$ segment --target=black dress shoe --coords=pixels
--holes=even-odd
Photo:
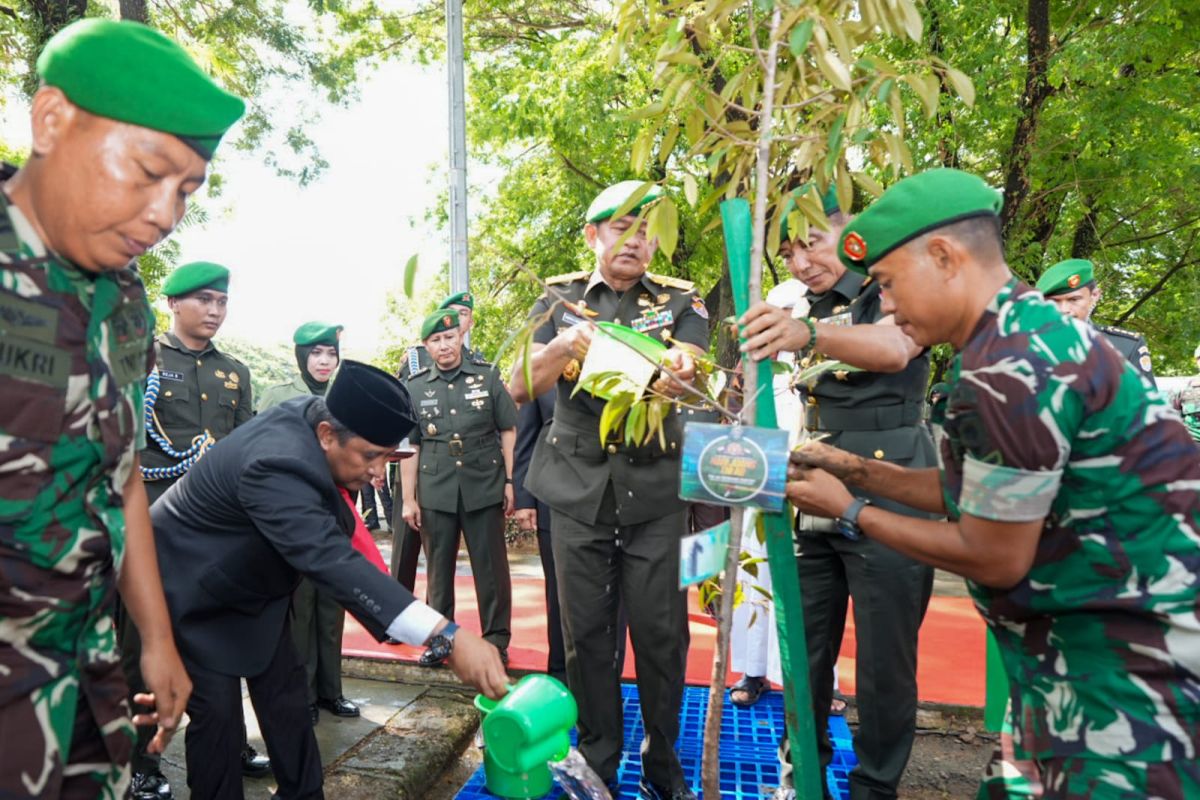
[[[696,794],[687,785],[670,790],[653,783],[643,777],[639,783],[638,797],[642,800],[697,800]]]
[[[427,667],[436,667],[440,666],[444,663],[444,659],[438,658],[432,649],[427,648],[419,659],[419,665]]]
[[[243,776],[253,778],[264,777],[271,774],[271,766],[269,758],[259,754],[251,745],[246,745],[241,754],[241,769]]]
[[[132,800],[173,800],[173,794],[167,779],[157,769],[150,772],[135,772],[132,777],[128,797]]]
[[[314,703],[309,705],[309,709],[311,722],[314,726],[319,723],[319,709],[318,704]]]
[[[317,705],[331,712],[340,717],[358,717],[360,714],[360,709],[356,704],[350,701],[343,696],[340,696],[333,700],[323,699],[318,699]]]

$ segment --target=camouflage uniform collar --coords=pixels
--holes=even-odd
[[[1019,281],[1017,277],[1013,276],[1002,286],[989,302],[963,346],[963,350],[967,349],[975,339],[983,333],[1001,313],[1004,306],[1011,302],[1018,294],[1024,294],[1031,290]]]
[[[209,340],[205,348],[199,351],[192,350],[182,343],[182,342],[171,330],[163,333],[158,337],[158,341],[162,344],[178,351],[198,356],[213,352],[218,352],[211,340]]]
[[[29,258],[41,258],[51,254],[37,234],[32,224],[15,203],[11,201],[3,187],[0,187],[0,206],[8,218],[12,231],[16,239],[16,251],[26,253]],[[8,247],[0,247],[1,250]]]

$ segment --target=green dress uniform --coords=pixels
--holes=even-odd
[[[136,268],[87,272],[50,251],[30,222],[0,190],[0,441],[0,574],[4,574],[0,626],[0,791],[1,797],[122,797],[128,784],[133,736],[111,611],[127,542],[122,491],[145,441],[142,411],[145,378],[153,365],[153,317]],[[35,65],[42,84],[60,90],[71,103],[92,114],[178,137],[207,161],[225,132],[243,113],[244,102],[218,87],[173,40],[143,25],[88,18],[66,26],[47,42]],[[0,180],[7,181],[14,171],[5,165]]]
[[[806,635],[819,754],[824,768],[834,752],[828,737],[827,719],[833,694],[833,670],[843,637],[848,599],[853,599],[858,656],[856,662],[857,706],[862,724],[854,742],[859,763],[850,774],[850,798],[893,798],[909,757],[915,733],[917,634],[931,595],[933,570],[871,539],[848,540],[835,532],[830,521],[801,514],[798,519],[797,560],[803,592]],[[838,372],[824,374],[805,394],[805,426],[811,435],[825,435],[825,442],[861,456],[917,469],[936,465],[932,441],[924,422],[924,399],[929,373],[929,356],[926,350],[898,373]],[[883,317],[879,284],[847,270],[828,293],[808,293],[811,318],[827,325],[873,324]],[[914,509],[857,491],[879,507],[919,517]]]
[[[231,355],[221,352],[210,342],[200,351],[189,350],[172,332],[159,334],[155,342],[156,361],[160,388],[153,410],[157,431],[176,450],[186,449],[199,436],[210,436],[215,444],[253,416],[253,393],[249,368]],[[179,465],[179,460],[167,454],[159,441],[151,436],[141,456],[147,491],[151,504],[187,471],[158,477],[157,470],[169,471]]]
[[[390,570],[394,578],[412,592],[414,586],[422,544],[421,534],[406,523],[403,518],[403,488],[401,471],[398,467],[395,471],[393,489],[392,546]],[[406,381],[413,373],[432,367],[433,361],[423,344],[415,344],[407,350],[396,376]],[[487,362],[481,350],[468,348],[464,345],[462,349],[463,362]]]
[[[578,370],[569,369],[558,381],[554,419],[537,442],[525,487],[552,510],[552,540],[562,614],[568,682],[579,706],[579,749],[604,781],[615,778],[623,747],[623,724],[619,674],[615,668],[618,607],[627,609],[646,735],[642,750],[643,775],[654,784],[672,791],[687,785],[675,750],[689,642],[686,593],[679,590],[678,542],[687,532],[687,504],[677,496],[682,426],[679,414],[672,414],[664,421],[666,449],[656,440],[639,448],[598,440],[599,420],[604,402],[583,391],[572,397]],[[534,305],[533,318],[549,317],[535,332],[535,341],[544,344],[583,318],[621,323],[665,341],[669,338],[707,350],[709,337],[707,309],[689,281],[646,273],[635,286],[618,294],[595,271],[560,275],[548,281],[576,310],[545,295]]]
[[[1052,265],[1038,279],[1036,288],[1049,298],[1095,285],[1094,266],[1091,261],[1084,259],[1068,259]],[[1143,335],[1117,327],[1092,323],[1095,328],[1109,344],[1113,346],[1134,368],[1137,372],[1149,380],[1152,386],[1156,386],[1149,349]]]
[[[454,581],[460,534],[465,538],[478,601],[483,637],[504,652],[511,639],[512,590],[504,534],[503,500],[507,477],[498,432],[516,428],[517,409],[496,368],[485,361],[465,360],[456,368],[445,372],[437,367],[424,368],[408,377],[406,384],[418,413],[418,425],[410,435],[411,444],[419,447],[416,494],[420,509],[426,560],[429,606],[453,620],[455,604]]]

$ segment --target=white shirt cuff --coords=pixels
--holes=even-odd
[[[391,622],[387,629],[387,634],[393,638],[406,644],[421,646],[429,639],[435,628],[445,619],[442,615],[424,603],[415,600]]]

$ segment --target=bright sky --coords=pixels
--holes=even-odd
[[[344,353],[367,359],[392,342],[384,341],[385,294],[401,285],[404,264],[413,253],[419,253],[418,283],[449,259],[448,234],[436,229],[423,218],[446,191],[448,149],[447,84],[443,67],[390,63],[367,75],[361,86],[360,99],[348,108],[322,107],[320,122],[308,132],[329,164],[322,178],[303,188],[263,164],[261,154],[222,149],[217,167],[224,177],[224,195],[212,201],[202,189],[199,201],[210,211],[209,223],[174,234],[181,247],[181,262],[210,259],[232,269],[229,315],[220,333],[265,345],[289,340],[296,326],[314,318],[345,324]],[[13,146],[28,146],[28,108],[22,101],[10,98],[0,122],[0,135]],[[473,164],[469,171],[469,212],[478,213],[480,193],[490,191],[496,179]]]

